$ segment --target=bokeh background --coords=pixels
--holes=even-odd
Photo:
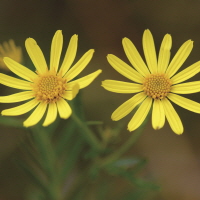
[[[117,122],[112,122],[110,118],[112,112],[122,103],[131,96],[127,94],[116,94],[108,92],[101,87],[101,81],[107,79],[113,79],[127,81],[124,77],[117,73],[108,63],[105,56],[109,53],[114,54],[129,63],[123,51],[121,42],[123,37],[127,37],[132,40],[142,55],[142,36],[145,29],[150,29],[154,37],[157,52],[164,35],[167,33],[171,34],[173,40],[172,57],[184,41],[191,39],[194,41],[194,48],[187,61],[183,64],[182,69],[192,64],[200,59],[200,1],[196,0],[112,0],[44,0],[42,1],[34,0],[0,0],[0,42],[6,41],[12,38],[15,40],[16,44],[22,46],[24,58],[24,63],[31,63],[24,48],[24,42],[26,38],[31,37],[35,39],[43,51],[49,61],[50,44],[55,31],[59,29],[63,31],[64,39],[64,49],[66,49],[70,38],[73,34],[78,34],[79,38],[79,43],[78,52],[76,60],[85,52],[89,49],[94,48],[95,52],[93,59],[88,66],[82,73],[82,76],[101,68],[104,72],[96,79],[94,83],[82,91],[83,106],[88,120],[102,120],[106,126],[115,126]],[[200,128],[200,116],[176,106],[175,107],[181,118],[185,129],[184,134],[180,136],[174,135],[167,122],[164,128],[158,131],[153,130],[149,121],[143,133],[136,146],[130,150],[129,154],[136,155],[146,158],[149,161],[144,170],[161,188],[152,199],[157,200],[200,200],[200,192],[199,188],[200,182],[200,136],[199,132]],[[29,181],[22,171],[13,165],[12,159],[14,154],[18,151],[18,147],[24,135],[23,131],[6,127],[1,127],[0,134],[0,200],[22,200],[25,189],[24,185]],[[191,94],[189,98],[200,102],[200,94]],[[2,95],[10,93],[4,87],[0,87]],[[12,106],[11,105],[0,105],[1,110]],[[123,120],[127,123],[131,117],[131,113]],[[197,75],[190,80],[200,80],[200,75]],[[121,134],[127,135],[134,134],[125,130]]]

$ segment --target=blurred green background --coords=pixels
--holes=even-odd
[[[76,60],[85,52],[89,49],[94,48],[95,52],[93,59],[81,75],[85,75],[98,69],[102,69],[103,73],[88,87],[82,91],[83,106],[88,120],[98,120],[103,121],[108,126],[113,126],[118,122],[112,122],[110,118],[112,112],[121,104],[132,95],[126,94],[119,94],[111,93],[105,90],[100,86],[102,80],[109,79],[127,81],[124,77],[117,73],[108,63],[106,59],[106,54],[111,53],[128,62],[122,47],[121,42],[123,37],[127,37],[131,39],[143,57],[142,46],[142,34],[145,29],[150,29],[154,37],[157,52],[164,35],[168,33],[172,35],[173,44],[172,49],[172,57],[178,49],[186,40],[191,39],[194,41],[194,48],[191,54],[181,69],[187,67],[200,59],[200,1],[196,0],[122,0],[47,0],[40,1],[23,0],[0,0],[0,42],[6,41],[12,38],[15,40],[16,44],[22,46],[25,64],[30,62],[24,47],[25,38],[31,37],[35,39],[43,51],[48,63],[49,57],[51,40],[56,30],[63,30],[64,42],[63,53],[65,53],[70,37],[74,34],[78,34],[79,38],[78,49]],[[156,200],[200,200],[200,192],[199,188],[200,182],[200,136],[199,132],[200,128],[200,116],[176,106],[175,107],[182,120],[185,130],[182,136],[178,136],[174,134],[167,123],[164,128],[158,131],[153,130],[150,120],[136,146],[130,150],[129,155],[137,155],[148,159],[148,163],[144,169],[145,176],[151,178],[163,188],[152,198]],[[21,200],[26,189],[25,185],[29,184],[29,180],[21,170],[14,166],[12,160],[14,155],[18,154],[18,147],[26,132],[16,128],[1,127],[0,136],[0,200]],[[1,95],[11,94],[15,90],[0,86]],[[187,95],[191,99],[200,102],[200,94]],[[1,110],[6,108],[13,107],[14,104],[0,104]],[[117,189],[109,192],[114,194],[121,186],[121,182],[115,182]],[[123,119],[126,124],[131,117],[131,114]],[[122,134],[126,137],[132,134],[125,130]],[[199,74],[190,80],[198,80],[200,76]]]

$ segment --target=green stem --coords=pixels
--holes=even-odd
[[[71,113],[73,114],[71,116],[75,123],[79,126],[80,130],[81,130],[83,131],[79,131],[83,134],[83,136],[87,141],[90,145],[91,147],[98,151],[99,151],[103,150],[103,146],[94,134],[88,127],[85,122],[81,121],[75,113]]]
[[[60,183],[58,181],[57,176],[56,163],[56,159],[55,152],[51,143],[51,138],[49,134],[43,128],[35,127],[31,129],[33,133],[32,136],[33,134],[34,141],[37,147],[40,157],[43,170],[47,177],[46,187],[47,189],[47,193],[46,195],[48,200],[62,200],[60,187]]]
[[[126,143],[122,145],[119,149],[110,155],[109,155],[103,159],[97,162],[99,163],[101,167],[103,167],[109,164],[110,164],[120,158],[123,154],[129,150],[132,145],[133,147],[133,145],[138,139],[141,135],[148,120],[148,116],[146,119],[137,131],[131,135],[131,136],[126,142]]]

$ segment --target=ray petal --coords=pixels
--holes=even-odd
[[[146,96],[143,92],[135,95],[131,98],[125,102],[121,105],[112,113],[111,118],[113,121],[117,121],[121,119],[127,115],[139,104],[146,98]]]
[[[14,116],[21,115],[28,112],[33,109],[33,108],[39,104],[39,101],[35,99],[31,100],[26,103],[16,107],[4,110],[3,110],[1,114],[7,116]]]
[[[36,74],[32,71],[26,67],[18,63],[10,58],[6,57],[3,58],[4,62],[7,66],[12,72],[26,80],[33,82],[33,79],[37,78],[37,74]]]
[[[47,67],[46,61],[42,52],[40,48],[37,44],[35,40],[31,38],[27,38],[29,39],[26,39],[25,44],[26,49],[33,63],[36,68],[38,73],[41,74],[45,73],[46,72],[48,68]]]
[[[51,46],[50,63],[50,70],[56,71],[57,72],[59,64],[61,54],[63,43],[63,37],[62,32],[61,30],[57,30],[53,38]]]
[[[183,83],[175,85],[174,84],[171,88],[171,91],[172,93],[185,94],[195,93],[200,92],[200,81],[194,81],[192,82]]]
[[[6,52],[3,46],[0,44],[0,55],[2,56],[6,54]]]
[[[157,59],[155,47],[154,40],[152,35],[150,31],[148,29],[144,31],[143,38],[143,47],[144,53],[146,60],[148,66],[150,71],[152,72],[150,73],[156,73],[157,71]]]
[[[179,135],[183,133],[183,126],[180,118],[172,105],[167,98],[163,99],[162,98],[162,103],[164,108],[165,114],[171,128],[175,133]]]
[[[32,91],[24,91],[26,92],[21,92],[6,96],[0,96],[0,102],[3,103],[10,103],[19,102],[23,101],[28,100],[34,97],[34,92]]]
[[[68,100],[71,100],[75,98],[78,93],[80,88],[78,84],[74,84],[76,85],[73,85],[72,90],[67,90],[64,94],[63,96],[62,94],[62,97]]]
[[[127,78],[133,81],[138,83],[142,83],[144,78],[143,76],[123,61],[114,55],[110,54],[108,54],[107,59],[110,64],[114,69]]]
[[[171,78],[171,79],[174,85],[175,84],[180,83],[186,80],[187,80],[195,75],[200,72],[200,61],[199,61],[195,63],[183,70]]]
[[[142,102],[142,103],[139,107],[137,111],[136,111],[134,115],[128,124],[128,130],[130,131],[134,131],[136,129],[142,124],[146,117],[149,112],[150,109],[152,104],[152,98],[148,97]]]
[[[69,81],[73,79],[75,77],[85,68],[92,58],[93,56],[94,50],[92,49],[88,51],[87,51],[74,66],[68,71],[64,77],[68,80],[66,81]]]
[[[59,114],[61,118],[65,119],[69,118],[72,112],[72,111],[68,103],[62,98],[58,101],[57,102],[57,106]]]
[[[166,71],[166,74],[170,77],[172,77],[179,69],[185,61],[191,52],[193,47],[193,41],[189,40],[187,41],[180,47],[178,51],[175,55],[168,67]]]
[[[164,126],[165,122],[165,114],[163,106],[161,101],[159,100],[154,100],[153,104],[152,117],[152,125],[155,130],[161,129]]]
[[[54,122],[56,120],[57,114],[57,107],[55,102],[51,103],[49,103],[47,114],[47,115],[43,124],[43,126],[47,126]]]
[[[150,74],[150,73],[146,65],[140,55],[133,43],[127,38],[124,38],[122,42],[124,50],[128,59],[133,66],[139,73],[145,77],[146,75]]]
[[[4,74],[0,73],[0,83],[9,87],[20,89],[25,90],[30,90],[32,89],[31,84],[31,83],[26,81],[15,78]]]
[[[170,53],[171,55],[170,51],[172,46],[172,40],[171,35],[167,34],[164,37],[160,48],[158,60],[158,73],[165,73],[166,70],[169,63],[170,57]]]
[[[102,70],[98,70],[94,72],[81,78],[75,80],[71,82],[67,83],[67,87],[68,89],[72,89],[73,86],[77,84],[79,85],[80,89],[81,89],[87,86],[92,83],[95,78],[102,72]]]
[[[43,102],[41,103],[40,103],[32,113],[23,123],[24,126],[27,127],[33,126],[39,122],[43,116],[45,112],[47,107],[47,103]]]
[[[179,105],[179,106],[191,111],[196,113],[200,113],[200,103],[198,103],[194,101],[187,98],[183,97],[182,96],[170,93],[168,96],[168,98],[176,104]]]
[[[71,38],[66,52],[63,63],[62,64],[60,70],[61,75],[64,76],[65,74],[69,69],[74,61],[77,51],[78,41],[78,35],[74,34]]]
[[[136,93],[142,91],[142,85],[140,84],[126,82],[113,80],[104,80],[106,81],[102,81],[102,85],[106,90],[117,93]]]

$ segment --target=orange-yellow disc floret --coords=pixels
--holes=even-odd
[[[154,99],[162,99],[166,97],[170,91],[171,87],[171,80],[164,74],[152,74],[148,76],[147,76],[144,81],[143,84],[143,89],[147,96],[152,97]]]
[[[35,98],[40,101],[48,103],[54,102],[58,101],[65,92],[66,90],[66,83],[67,83],[66,79],[65,79],[55,73],[56,72],[49,71],[42,75],[38,75],[38,78],[34,80],[34,83],[32,84],[33,90],[35,93]]]

